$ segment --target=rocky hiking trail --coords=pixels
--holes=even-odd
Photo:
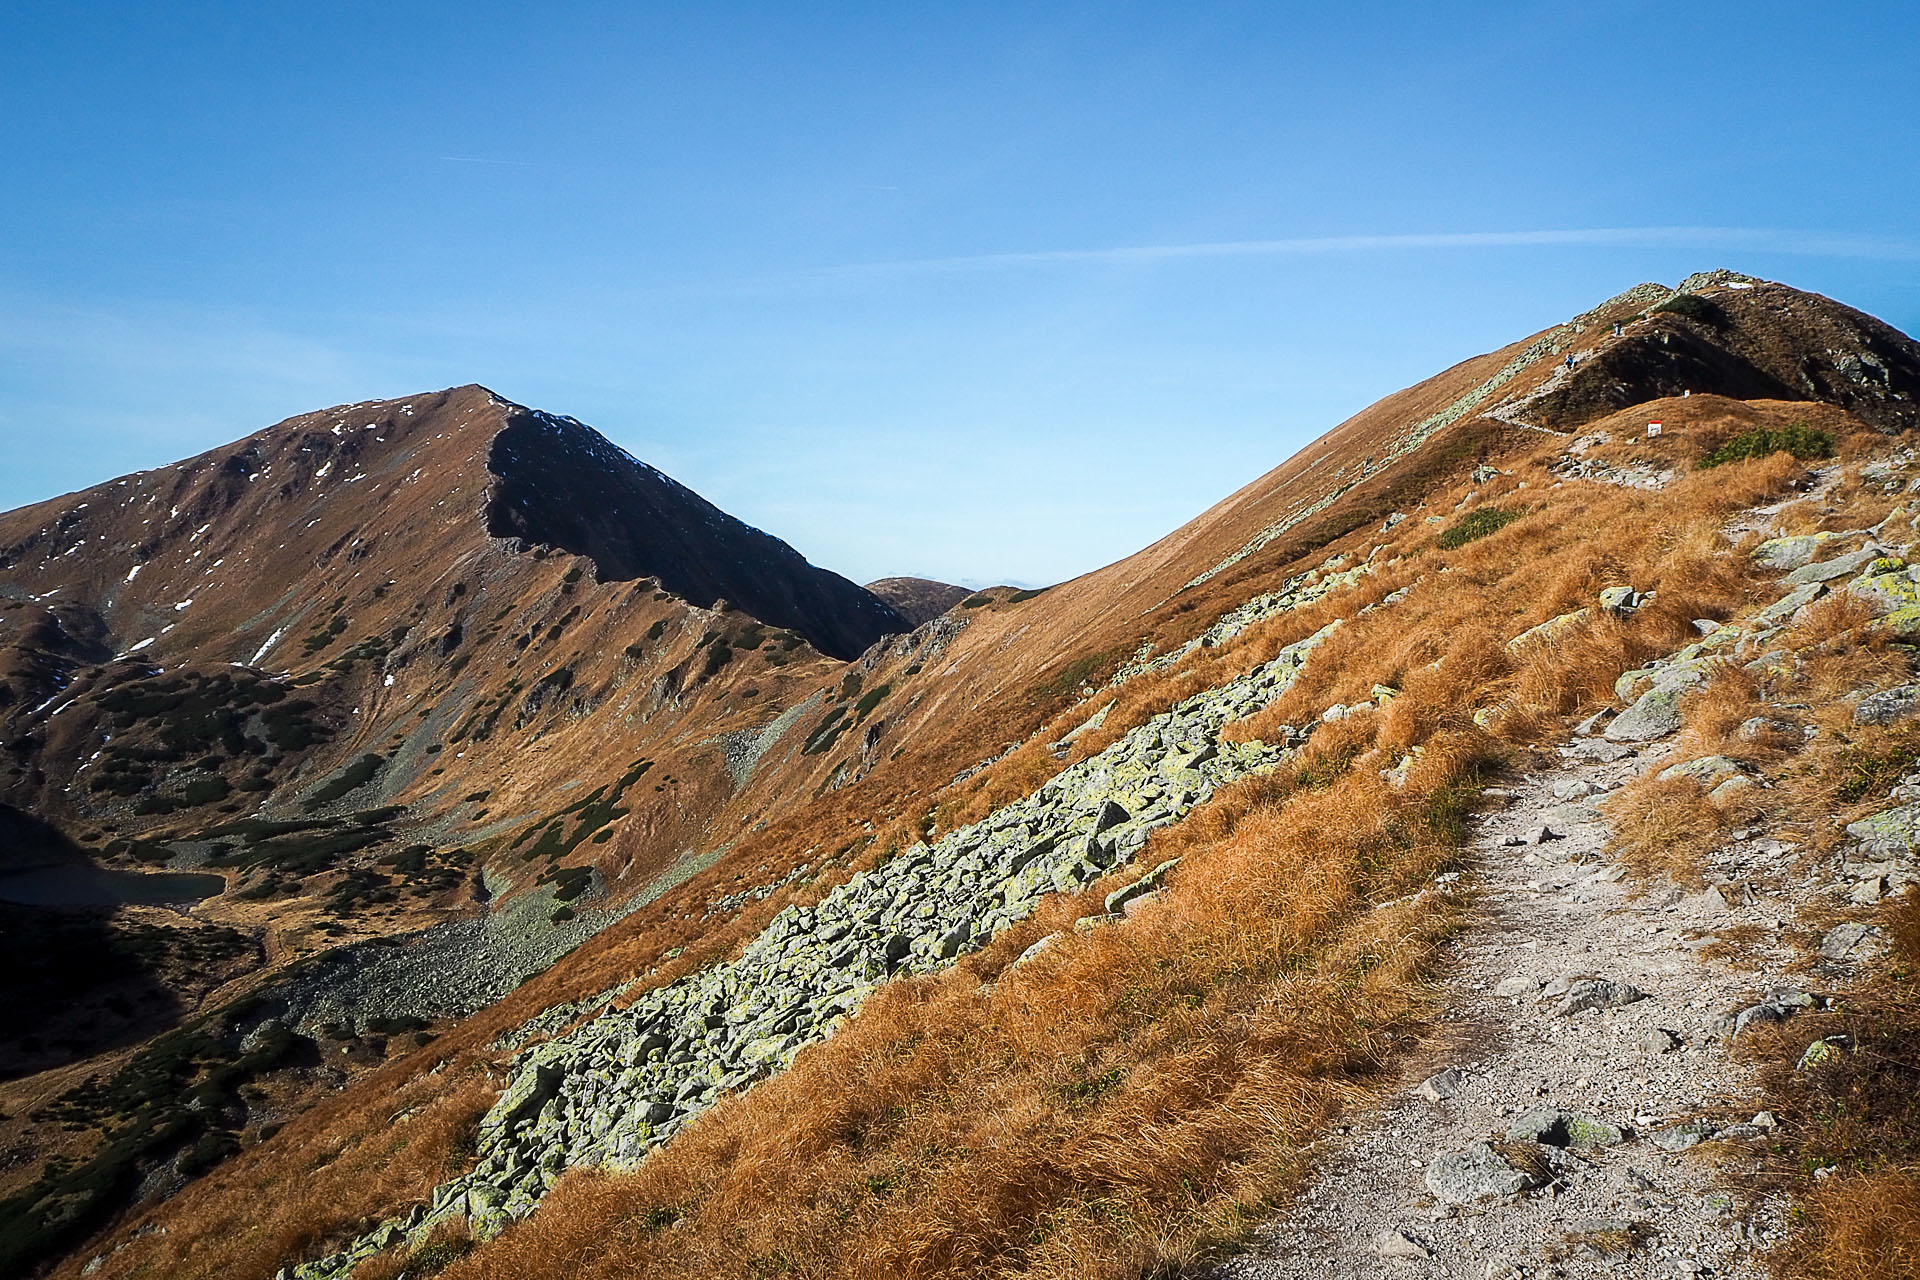
[[[1879,928],[1861,919],[1884,895],[1916,880],[1913,853],[1920,839],[1920,777],[1910,773],[1887,797],[1897,805],[1850,824],[1836,858],[1810,858],[1803,830],[1738,827],[1707,859],[1704,890],[1689,893],[1664,879],[1641,881],[1609,857],[1611,833],[1600,803],[1634,778],[1689,779],[1718,801],[1770,783],[1722,755],[1687,759],[1675,749],[1683,698],[1729,661],[1759,675],[1791,669],[1799,659],[1783,645],[1785,628],[1833,588],[1872,604],[1894,634],[1908,634],[1920,570],[1907,563],[1914,511],[1900,506],[1875,529],[1773,538],[1752,549],[1756,562],[1782,574],[1779,599],[1735,626],[1702,625],[1703,639],[1618,680],[1622,712],[1597,714],[1549,756],[1550,767],[1486,788],[1460,877],[1436,888],[1470,895],[1476,915],[1452,945],[1452,965],[1439,993],[1440,1029],[1378,1111],[1356,1118],[1309,1156],[1314,1173],[1294,1204],[1262,1228],[1248,1250],[1211,1273],[1220,1280],[1420,1275],[1502,1280],[1589,1276],[1763,1276],[1762,1252],[1783,1237],[1788,1206],[1749,1176],[1777,1121],[1757,1107],[1757,1066],[1736,1052],[1742,1032],[1824,1006],[1854,977],[1853,965],[1885,951]],[[1853,694],[1855,725],[1883,725],[1920,714],[1920,685]],[[1745,513],[1728,533],[1772,532],[1783,503]],[[1817,921],[1822,929],[1814,956],[1792,941],[1798,926]],[[1802,732],[1799,722],[1762,717],[1741,728]],[[1815,499],[1839,476],[1835,467],[1816,474]],[[1801,1064],[1839,1049],[1813,1039]],[[1535,629],[1549,634],[1573,614]]]
[[[1748,1068],[1725,1051],[1724,1014],[1791,985],[1783,955],[1760,970],[1705,958],[1703,930],[1730,923],[1762,923],[1774,906],[1714,907],[1711,894],[1644,893],[1605,857],[1608,831],[1595,802],[1672,752],[1667,743],[1638,748],[1587,737],[1559,750],[1560,767],[1493,788],[1472,839],[1467,884],[1479,903],[1478,920],[1458,942],[1438,1047],[1422,1057],[1391,1103],[1325,1145],[1320,1172],[1292,1211],[1266,1226],[1253,1250],[1215,1272],[1239,1280],[1378,1276],[1379,1272],[1481,1277],[1760,1275],[1752,1250],[1777,1234],[1781,1205],[1741,1202],[1718,1187],[1714,1163],[1692,1150],[1705,1136],[1759,1131],[1772,1121],[1739,1106],[1753,1090]],[[1742,846],[1756,866],[1786,854],[1783,842],[1760,838]]]
[[[1718,805],[1770,782],[1757,768],[1717,754],[1688,759],[1676,742],[1687,695],[1736,665],[1762,681],[1797,664],[1790,627],[1825,594],[1846,591],[1904,634],[1920,610],[1920,564],[1908,565],[1916,516],[1904,506],[1873,529],[1772,538],[1752,549],[1755,563],[1780,575],[1779,598],[1734,625],[1699,622],[1700,639],[1618,678],[1619,711],[1596,714],[1530,772],[1485,789],[1462,865],[1420,892],[1463,896],[1475,914],[1454,942],[1436,1034],[1387,1103],[1308,1151],[1309,1186],[1246,1252],[1213,1270],[1216,1277],[1427,1275],[1509,1280],[1590,1275],[1760,1275],[1760,1253],[1785,1231],[1785,1202],[1750,1188],[1775,1120],[1757,1109],[1755,1069],[1739,1051],[1742,1032],[1819,1006],[1848,979],[1847,967],[1881,945],[1873,926],[1856,921],[1827,929],[1813,973],[1795,937],[1806,917],[1856,914],[1913,877],[1919,802],[1855,821],[1837,866],[1807,857],[1805,833],[1785,826],[1734,829],[1708,858],[1701,892],[1638,879],[1611,858],[1605,799],[1644,775],[1695,784]],[[508,1086],[481,1123],[476,1165],[330,1256],[283,1270],[289,1280],[334,1280],[378,1251],[422,1244],[444,1223],[488,1239],[534,1211],[567,1168],[633,1166],[726,1094],[781,1070],[805,1047],[831,1036],[891,976],[938,971],[1032,912],[1041,899],[1125,869],[1123,882],[1079,928],[1108,928],[1160,893],[1168,861],[1143,874],[1130,868],[1154,830],[1180,821],[1221,787],[1288,758],[1301,732],[1289,727],[1278,742],[1226,742],[1220,731],[1283,695],[1338,620],[1242,675],[1184,699],[995,813],[849,877],[811,907],[787,906],[735,957],[634,995],[644,978],[544,1013],[511,1038]],[[1625,617],[1648,597],[1614,585],[1591,605],[1532,627],[1508,647],[1550,644],[1602,611]],[[1856,724],[1920,714],[1920,684],[1858,696]],[[1820,732],[1796,718],[1806,705],[1771,699],[1756,733]],[[1337,573],[1287,599],[1296,606],[1349,581]],[[1920,802],[1920,777],[1909,776],[1890,798]],[[1746,513],[1762,532],[1777,511]],[[1405,587],[1363,611],[1393,606]]]

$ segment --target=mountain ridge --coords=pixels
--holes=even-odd
[[[658,544],[605,527],[608,510],[630,503],[671,514],[677,536],[726,516],[574,421],[512,405],[475,386],[306,414],[204,455],[0,517],[0,715],[12,766],[0,778],[0,801],[35,816],[113,869],[214,867],[228,885],[193,913],[262,940],[248,1014],[207,1011],[235,1046],[272,1021],[378,1074],[389,1025],[427,1019],[467,1052],[534,1016],[574,1017],[607,990],[750,941],[772,912],[797,910],[898,853],[1030,802],[1055,778],[1092,760],[1135,767],[1125,735],[1182,689],[1207,701],[1216,657],[1340,607],[1379,607],[1444,526],[1500,481],[1502,461],[1603,434],[1566,477],[1684,470],[1709,441],[1800,417],[1842,439],[1900,429],[1913,403],[1920,346],[1853,321],[1837,303],[1726,272],[1640,286],[1569,322],[1462,363],[1371,406],[1146,549],[1043,592],[982,591],[908,629],[877,611],[850,610],[875,639],[820,627],[819,643],[760,614],[716,573],[667,581]],[[1761,369],[1797,342],[1810,352],[1803,398],[1744,399],[1670,382],[1671,369],[1617,352],[1706,346]],[[399,967],[351,988],[324,1014],[276,993],[277,965],[330,950],[344,970],[391,957]],[[1258,749],[1163,742],[1149,752],[1223,786],[1295,749],[1291,732]],[[1119,826],[1096,804],[1034,868],[1077,877],[1142,808],[1130,795]],[[528,945],[530,967],[458,981],[407,964],[495,964],[449,943],[477,932]],[[752,547],[790,583],[804,581],[790,548],[737,522],[714,545]],[[955,958],[902,922],[906,953],[876,937],[878,974],[907,956]],[[611,476],[589,502],[567,501],[562,476]],[[470,991],[511,996],[477,1012],[433,997]],[[1721,320],[1657,309],[1678,296],[1704,297]],[[263,1076],[330,1088],[347,1081],[277,1066]],[[226,583],[233,548],[251,545],[251,582]],[[1670,422],[1669,435],[1647,442],[1635,424],[1650,413]],[[267,510],[287,538],[247,544]],[[1774,374],[1727,390],[1797,390]],[[227,1099],[234,1125],[256,1123],[249,1103]],[[860,601],[827,583],[815,599]],[[773,590],[760,610],[797,604]]]

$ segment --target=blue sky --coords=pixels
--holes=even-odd
[[[1568,316],[1633,283],[1723,265],[1811,288],[1920,331],[1920,5],[1664,3],[1428,5],[513,5],[8,5],[0,29],[0,509],[203,450],[304,410],[478,380],[521,402],[573,415],[819,562],[859,580],[895,573],[1039,585],[1100,566],[1158,537],[1380,395]]]

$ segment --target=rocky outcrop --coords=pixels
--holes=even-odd
[[[1629,406],[1668,396],[1709,393],[1733,398],[1818,401],[1834,404],[1884,431],[1907,430],[1920,421],[1920,344],[1874,318],[1821,296],[1724,272],[1693,276],[1619,338],[1603,343],[1565,375],[1528,400],[1529,419],[1565,431]]]

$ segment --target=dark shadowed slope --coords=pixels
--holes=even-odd
[[[494,441],[487,465],[495,478],[487,499],[488,533],[546,544],[593,559],[601,582],[653,577],[687,601],[709,608],[722,599],[765,623],[798,631],[823,652],[841,658],[854,658],[882,636],[910,629],[907,620],[874,595],[839,576],[811,565],[787,544],[726,514],[672,479],[633,458],[578,421],[514,407]]]

